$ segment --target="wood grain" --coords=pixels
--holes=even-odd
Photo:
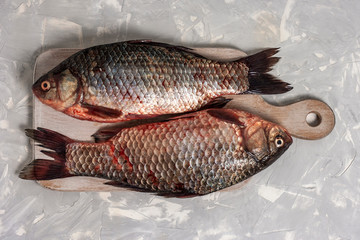
[[[265,119],[282,125],[289,130],[292,135],[299,138],[312,140],[324,137],[330,133],[334,127],[335,121],[334,115],[330,107],[323,102],[316,100],[305,100],[284,106],[275,106],[265,102],[261,96],[257,95],[237,95],[228,97],[233,99],[226,107],[244,110],[255,114]],[[70,117],[51,108],[41,103],[38,99],[34,97],[33,108],[34,114],[33,127],[45,127],[59,132],[77,140],[88,141],[92,141],[91,135],[100,128],[112,125],[110,124],[93,122],[80,120]],[[50,189],[64,191],[127,191],[126,189],[103,184],[108,180],[89,177],[71,177],[69,178],[41,181],[37,181],[43,186]],[[34,73],[34,81],[71,55],[82,49],[51,49],[38,56],[35,66]],[[228,48],[198,48],[193,51],[211,59],[227,61],[246,56],[246,54],[240,50]],[[311,112],[316,113],[321,120],[319,125],[312,127],[306,121],[306,116]],[[41,153],[39,147],[34,144],[33,158],[48,158]],[[240,187],[244,184],[237,184],[229,189],[236,189]],[[227,189],[221,191],[228,191]]]
[[[335,123],[335,118],[332,109],[324,102],[317,100],[309,99],[300,101],[284,106],[275,106],[268,103],[259,95],[238,95],[232,98],[235,98],[225,106],[229,108],[241,109],[259,116],[266,120],[280,124],[286,128],[292,136],[303,139],[310,140],[315,140],[320,139],[328,135],[334,127]],[[319,119],[319,123],[314,126],[310,125],[306,120],[308,113],[314,113]]]

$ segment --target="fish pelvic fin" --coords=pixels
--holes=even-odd
[[[277,94],[284,93],[289,91],[294,87],[291,87],[289,83],[283,81],[268,73],[272,68],[280,59],[279,57],[274,57],[275,54],[279,52],[279,48],[270,48],[250,56],[241,59],[238,61],[245,63],[249,68],[248,78],[249,82],[249,88],[247,93],[266,94]]]
[[[36,129],[26,129],[25,132],[27,136],[33,139],[37,142],[43,147],[53,151],[48,151],[44,150],[40,151],[54,160],[42,159],[36,159],[22,169],[19,175],[20,178],[30,180],[47,180],[67,177],[71,176],[65,164],[66,160],[66,145],[75,141],[61,134],[51,130],[43,128],[38,128]]]

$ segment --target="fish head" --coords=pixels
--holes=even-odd
[[[271,164],[283,154],[289,147],[292,143],[292,138],[285,128],[277,124],[263,120],[259,119],[256,122],[248,126],[245,130],[245,138],[246,146],[251,156],[253,156],[256,162],[260,163],[265,166],[269,166]]]
[[[33,84],[32,89],[35,96],[43,103],[50,106],[55,109],[59,111],[63,111],[72,106],[79,100],[80,96],[79,80],[67,69],[58,73],[53,71],[46,74],[41,77]]]

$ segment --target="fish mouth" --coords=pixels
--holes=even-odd
[[[279,150],[273,155],[272,156],[268,156],[268,158],[266,162],[264,163],[268,166],[275,162],[290,146],[292,142],[292,139],[290,135],[289,134],[289,139],[287,139],[287,141],[284,147],[283,147]]]
[[[39,98],[40,96],[40,92],[39,90],[40,86],[41,78],[39,79],[34,83],[32,87],[32,91],[35,96]]]
[[[285,128],[281,126],[280,125],[282,132],[283,132],[285,137],[287,138],[285,139],[284,140],[286,144],[291,145],[293,141],[293,139],[291,135],[286,128]]]
[[[293,141],[293,140],[290,134],[286,131],[285,132],[284,139],[285,143],[283,147],[282,148],[277,150],[274,154],[268,155],[266,155],[262,157],[257,157],[254,153],[253,156],[252,156],[256,162],[264,165],[264,167],[270,166],[273,163],[290,147]]]
[[[285,142],[288,146],[287,145],[286,149],[293,143],[293,139],[290,133],[285,129],[284,128],[285,135],[286,133],[287,139],[286,138]]]

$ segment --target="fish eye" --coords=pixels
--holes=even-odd
[[[50,82],[48,81],[44,81],[41,83],[41,87],[43,91],[48,91],[49,90],[51,86],[50,87]]]
[[[275,144],[277,148],[279,148],[283,146],[284,145],[284,141],[282,137],[281,136],[277,136],[275,139]]]

